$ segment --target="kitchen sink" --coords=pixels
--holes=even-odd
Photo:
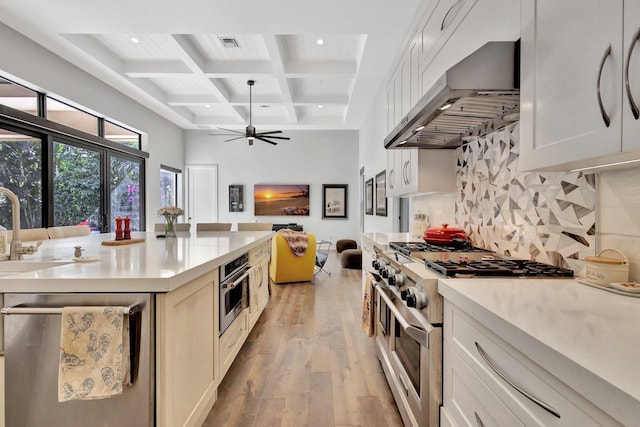
[[[34,271],[65,265],[70,263],[73,261],[67,260],[50,260],[46,261],[12,260],[0,261],[0,277],[21,273]]]

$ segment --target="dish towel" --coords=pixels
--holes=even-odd
[[[125,315],[123,307],[102,307],[64,307],[62,311],[60,353],[58,384],[58,401],[103,399],[123,394],[123,385],[130,385],[129,328],[129,316]]]
[[[286,229],[281,229],[277,232],[284,237],[293,253],[298,256],[303,256],[307,250],[308,244],[308,237],[306,232],[300,232],[285,228]]]
[[[361,326],[369,338],[373,336],[375,332],[374,311],[374,304],[373,300],[374,296],[373,283],[374,278],[371,273],[367,273],[365,286],[362,307],[362,319]]]

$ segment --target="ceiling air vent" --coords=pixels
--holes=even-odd
[[[225,48],[238,48],[239,46],[237,39],[236,39],[232,37],[219,37],[219,39],[222,43]]]

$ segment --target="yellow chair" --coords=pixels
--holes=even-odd
[[[291,250],[285,238],[277,232],[272,240],[272,247],[271,260],[269,268],[271,280],[275,283],[307,282],[312,280],[314,276],[314,270],[316,258],[316,240],[315,235],[311,233],[307,233],[308,239],[308,246],[304,256],[296,256]]]

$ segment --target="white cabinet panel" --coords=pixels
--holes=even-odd
[[[388,197],[406,196],[423,193],[436,192],[453,192],[456,188],[456,178],[455,173],[456,161],[455,150],[431,150],[409,149],[388,150],[389,162],[393,156],[393,174],[387,177],[394,179],[393,189],[389,184]]]
[[[640,125],[631,114],[624,86],[624,76],[629,50],[633,43],[632,38],[638,28],[639,8],[637,0],[602,0],[572,1],[537,0],[522,3],[522,69],[521,146],[520,165],[522,170],[548,169],[553,170],[566,170],[577,167],[587,167],[622,159],[620,153],[640,148],[637,136]],[[636,97],[640,97],[640,48],[636,44],[630,63],[630,86]]]
[[[444,341],[482,382],[524,425],[545,427],[562,426],[621,426],[615,420],[549,373],[546,368],[533,361],[518,349],[513,347],[454,305],[445,300],[444,321]],[[490,393],[482,393],[475,396],[480,402],[487,400],[487,405],[494,405]],[[450,373],[445,370],[444,385],[449,384],[456,379],[446,378]],[[445,367],[456,362],[448,360],[445,353]],[[541,345],[532,340],[530,346]]]
[[[638,38],[640,35],[640,0],[625,0],[624,5],[624,38],[625,72],[624,76],[629,84],[628,90],[625,85],[623,105],[623,151],[631,151],[640,150],[640,108],[640,42]],[[635,104],[637,114],[632,113],[632,104]]]

